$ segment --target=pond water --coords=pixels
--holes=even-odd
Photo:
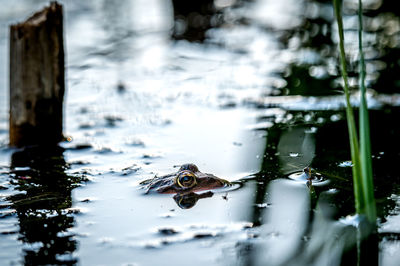
[[[350,157],[336,55],[336,30],[329,1],[214,1],[216,8],[201,16],[190,9],[211,1],[196,1],[195,7],[185,7],[182,1],[144,0],[61,1],[65,12],[66,90],[64,114],[64,133],[67,138],[59,147],[16,149],[8,147],[8,25],[21,21],[46,5],[47,1],[0,1],[0,98],[0,261],[2,265],[188,265],[261,265],[326,265],[354,265],[357,254],[355,247],[356,231],[349,216],[354,213]],[[378,236],[369,257],[381,265],[396,265],[400,258],[400,182],[397,168],[400,126],[396,123],[400,113],[399,80],[395,73],[400,66],[394,58],[400,47],[398,41],[400,20],[387,3],[369,0],[366,6],[368,86],[375,91],[370,92],[372,148],[379,221]],[[195,163],[199,169],[235,183],[232,187],[213,190],[212,197],[192,198],[179,206],[170,194],[145,194],[139,183],[144,180],[173,172],[183,163]],[[357,28],[353,4],[346,5],[345,28]],[[356,59],[356,33],[350,29],[346,34],[350,57]],[[310,186],[302,176],[303,167],[311,166],[318,173]],[[355,64],[350,66],[352,76],[357,69]],[[204,21],[198,25],[192,21]]]

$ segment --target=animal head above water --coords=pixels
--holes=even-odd
[[[223,187],[230,184],[230,182],[226,180],[217,177],[211,174],[205,173],[200,172],[198,168],[195,164],[183,164],[179,170],[175,173],[170,174],[159,177],[155,177],[151,179],[141,182],[142,185],[146,185],[147,187],[146,193],[153,191],[160,193],[172,194],[193,192],[214,189]]]

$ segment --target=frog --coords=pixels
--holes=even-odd
[[[177,172],[169,174],[162,176],[155,176],[154,178],[142,181],[140,184],[146,187],[145,195],[151,192],[155,192],[165,194],[187,194],[191,192],[195,192],[215,189],[220,188],[228,186],[232,183],[224,179],[218,177],[212,174],[206,173],[201,172],[195,164],[191,163],[187,163],[182,165]]]

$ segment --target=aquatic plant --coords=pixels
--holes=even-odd
[[[340,57],[342,76],[344,84],[344,91],[346,102],[346,114],[351,152],[351,156],[353,165],[352,169],[356,210],[357,214],[365,215],[371,224],[375,224],[376,220],[376,207],[375,203],[373,182],[370,138],[368,109],[366,97],[365,78],[366,72],[363,52],[362,37],[362,1],[359,0],[359,7],[358,11],[359,25],[358,35],[359,39],[359,82],[360,96],[359,119],[359,129],[360,139],[358,139],[353,110],[350,101],[350,94],[346,64],[344,42],[343,25],[341,11],[342,0],[333,0],[335,14],[338,28]]]

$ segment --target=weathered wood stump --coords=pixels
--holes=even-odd
[[[63,138],[62,130],[63,120],[63,100],[65,88],[63,35],[63,15],[62,6],[53,1],[49,6],[38,12],[24,22],[10,26],[10,122],[9,129],[10,145],[19,147],[30,145],[51,145],[60,142]]]

